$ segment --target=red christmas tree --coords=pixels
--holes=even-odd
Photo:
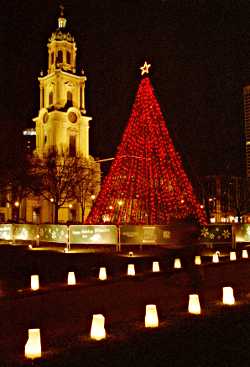
[[[151,84],[150,79],[147,77],[142,79],[137,92],[131,115],[115,157],[108,174],[104,179],[101,190],[87,220],[91,224],[109,223],[114,224],[166,224],[174,220],[183,219],[190,216],[195,217],[200,224],[207,223],[203,208],[198,202],[195,196],[190,182],[183,168],[179,154],[175,150]]]

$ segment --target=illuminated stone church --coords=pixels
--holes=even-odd
[[[93,119],[86,115],[85,100],[85,84],[87,78],[83,75],[76,75],[76,58],[77,48],[74,38],[67,30],[66,24],[67,22],[62,7],[58,22],[58,28],[51,36],[48,41],[48,70],[46,76],[42,72],[38,79],[40,86],[40,108],[37,117],[34,118],[36,134],[36,146],[33,156],[41,160],[45,159],[53,149],[57,151],[58,156],[66,154],[71,157],[81,157],[93,167],[95,172],[95,186],[91,191],[86,199],[85,208],[85,217],[91,209],[92,203],[100,188],[100,165],[89,154],[89,121]],[[53,222],[53,199],[47,200],[41,197],[32,197],[25,198],[20,204],[19,213],[19,219],[31,223],[49,223]],[[75,199],[70,202],[66,202],[64,206],[60,207],[58,214],[59,223],[73,222],[81,222],[81,208]]]
[[[85,115],[86,114],[85,103],[85,87],[86,77],[76,75],[76,43],[70,33],[66,31],[66,19],[62,13],[58,20],[58,28],[56,32],[52,33],[48,43],[48,72],[46,76],[41,75],[38,79],[40,83],[40,108],[38,117],[33,119],[36,124],[36,153],[41,159],[52,147],[56,146],[59,153],[68,149],[70,154],[79,153],[85,157],[89,157],[89,122],[92,118]]]

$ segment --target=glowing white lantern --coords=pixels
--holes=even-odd
[[[135,274],[135,268],[134,264],[128,264],[127,273],[128,276],[134,276]]]
[[[193,314],[197,314],[197,315],[201,313],[201,309],[199,300],[199,296],[196,294],[192,294],[190,295],[189,296],[189,301],[188,308],[188,312]]]
[[[230,252],[230,261],[235,261],[236,259],[236,252]]]
[[[245,249],[243,249],[242,252],[242,258],[248,258],[248,251]]]
[[[92,320],[92,322],[90,336],[92,339],[99,340],[104,339],[106,336],[106,332],[104,327],[105,319],[103,315],[101,314],[94,314]]]
[[[39,289],[39,275],[31,275],[31,289],[34,290],[34,291]]]
[[[102,280],[107,280],[107,276],[106,269],[105,267],[101,267],[99,271],[99,279]]]
[[[158,315],[157,312],[156,305],[152,304],[148,304],[150,305],[146,305],[145,323],[145,327],[149,327],[151,328],[158,327],[159,325]]]
[[[132,251],[130,251],[129,254],[130,257],[134,257],[132,256],[134,255]]]
[[[26,344],[25,345],[25,357],[31,359],[40,358],[41,356],[41,346],[40,329],[29,329],[28,332],[28,339]]]
[[[159,263],[160,262],[156,261],[154,263],[153,261],[152,267],[152,271],[155,272],[159,272],[160,270]]]
[[[76,283],[75,273],[73,272],[68,272],[68,285],[75,285]]]
[[[195,256],[195,265],[201,265],[201,256]]]
[[[223,304],[231,305],[235,304],[235,299],[233,293],[233,291],[232,287],[223,287]]]
[[[177,257],[174,261],[174,268],[179,269],[177,268],[181,268],[181,260],[178,258]]]
[[[216,252],[214,255],[213,253],[212,262],[215,263],[219,263],[219,256]]]

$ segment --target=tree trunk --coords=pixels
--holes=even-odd
[[[12,219],[13,221],[18,223],[19,221],[19,207],[14,207],[12,210]]]
[[[58,224],[58,215],[59,207],[57,203],[55,203],[54,208],[54,219],[53,223],[56,224]]]
[[[81,205],[81,221],[83,225],[84,223],[84,219],[85,209],[85,205]]]

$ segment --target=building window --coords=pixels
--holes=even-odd
[[[63,61],[63,53],[60,49],[57,54],[57,63],[62,63]]]
[[[68,91],[67,94],[67,103],[71,105],[72,105],[72,101],[73,97],[72,96],[72,92]]]
[[[51,64],[54,64],[54,52],[52,52],[51,57]]]
[[[67,65],[68,64],[72,63],[71,62],[71,55],[69,51],[67,51],[66,56]]]
[[[47,135],[45,135],[44,138],[44,146],[47,142]]]
[[[5,214],[4,213],[0,213],[0,223],[4,223],[5,221]]]
[[[33,208],[32,217],[32,222],[35,224],[39,224],[40,222],[40,214],[41,210],[40,207],[35,207],[37,208]]]
[[[0,192],[0,206],[2,207],[6,207],[7,200],[6,193],[2,192],[1,194]]]
[[[83,97],[82,94],[83,90],[81,85],[80,87],[80,109],[84,108],[83,107],[82,105],[83,101]]]
[[[44,88],[41,88],[41,108],[45,107],[44,106]]]
[[[75,221],[76,223],[76,209],[72,209],[71,207],[69,215],[69,221],[74,223]]]
[[[49,94],[49,105],[52,105],[53,103],[53,94],[52,90]]]
[[[69,142],[69,156],[72,157],[76,156],[76,135],[70,135]]]

